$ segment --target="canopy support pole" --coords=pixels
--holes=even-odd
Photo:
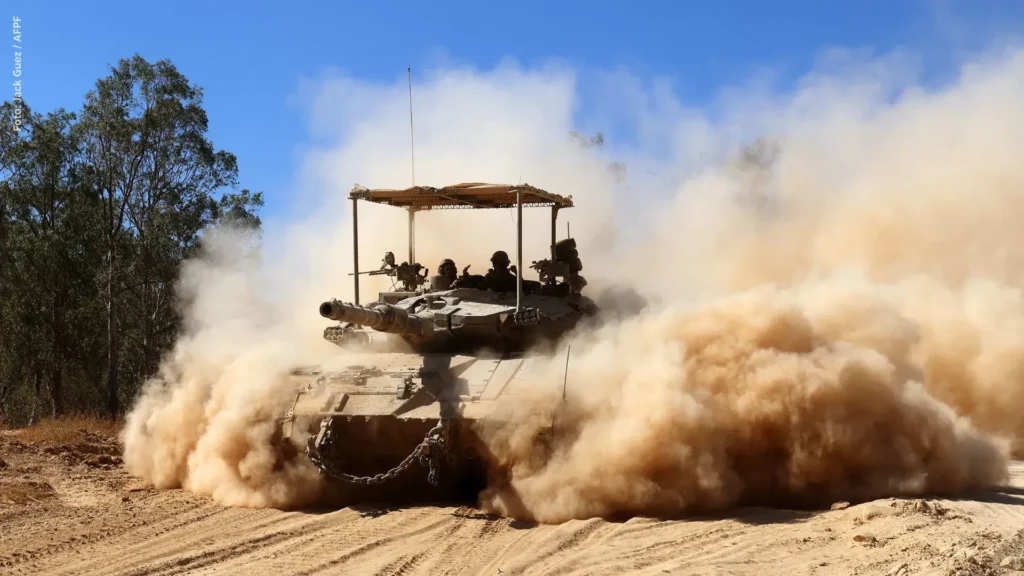
[[[358,238],[358,228],[357,199],[353,197],[352,201],[353,223],[353,251],[354,281],[354,304],[360,305],[359,288],[359,261]]]
[[[557,241],[556,227],[557,221],[557,214],[560,207],[555,203],[551,208],[551,258],[553,262],[555,259],[555,245]]]
[[[522,299],[523,295],[522,276],[523,272],[522,267],[522,201],[521,190],[517,189],[516,193],[517,213],[516,224],[517,222],[517,243],[516,286],[517,295],[516,304],[516,313],[520,312],[522,308]]]
[[[411,207],[410,206],[408,216],[408,231],[409,253],[409,265],[416,263],[415,256],[415,208]]]

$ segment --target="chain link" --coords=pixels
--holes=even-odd
[[[442,403],[441,416],[437,425],[427,432],[424,438],[402,462],[388,471],[370,476],[358,476],[349,474],[336,469],[330,461],[330,457],[333,453],[333,441],[331,423],[334,417],[328,417],[323,420],[320,432],[316,438],[310,438],[306,451],[307,456],[319,470],[321,474],[325,473],[341,481],[364,486],[380,484],[393,479],[403,472],[418,460],[421,465],[429,467],[428,480],[432,486],[437,486],[439,470],[442,457],[447,451],[447,436],[448,426],[451,419],[450,412]]]

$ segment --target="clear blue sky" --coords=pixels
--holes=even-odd
[[[315,77],[332,66],[364,79],[392,81],[403,77],[406,66],[421,67],[436,62],[439,57],[487,69],[508,56],[529,67],[556,58],[587,69],[625,66],[642,77],[670,77],[679,96],[695,104],[711,97],[720,86],[737,83],[762,68],[772,68],[786,81],[806,71],[823,48],[840,46],[882,53],[903,47],[923,56],[927,72],[941,77],[960,53],[982,47],[995,36],[1019,34],[1024,28],[1024,1],[822,0],[620,1],[418,2],[241,2],[183,1],[165,3],[136,1],[100,2],[60,1],[7,3],[4,12],[23,21],[24,98],[36,111],[45,112],[60,106],[75,110],[93,84],[117,60],[137,52],[148,59],[170,58],[186,76],[204,88],[214,145],[238,154],[242,186],[266,192],[268,216],[290,204],[287,192],[295,169],[296,149],[309,139],[304,111],[289,103],[300,78]]]

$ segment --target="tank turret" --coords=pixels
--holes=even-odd
[[[422,353],[440,352],[472,354],[482,349],[505,353],[519,352],[546,341],[554,341],[572,329],[580,319],[594,313],[596,306],[586,297],[563,290],[552,291],[536,282],[529,285],[538,287],[524,295],[517,309],[516,292],[498,292],[485,288],[462,288],[415,294],[392,304],[377,301],[365,307],[333,300],[322,303],[319,310],[321,316],[339,322],[336,326],[327,327],[324,332],[325,339],[343,348],[364,348],[369,344],[380,344],[383,349],[392,348],[391,343],[396,338],[405,341],[415,351]]]

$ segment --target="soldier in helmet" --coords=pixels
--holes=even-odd
[[[466,288],[486,290],[486,283],[483,275],[475,274],[469,274],[469,269],[472,265],[467,265],[463,270],[462,275],[457,278],[451,285],[452,289]]]
[[[506,252],[498,250],[494,253],[491,258],[492,267],[485,276],[486,286],[487,288],[496,292],[511,292],[516,290],[516,277],[509,268],[510,261]]]
[[[444,259],[437,268],[438,274],[431,278],[431,289],[436,290],[446,290],[450,288],[458,277],[458,270],[453,260],[449,259]]]

